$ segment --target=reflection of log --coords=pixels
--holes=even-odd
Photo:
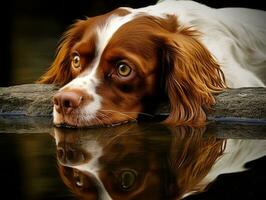
[[[17,116],[6,116],[0,115],[0,133],[9,133],[24,134],[47,133],[51,133],[53,129],[52,117],[37,117]]]
[[[213,111],[208,114],[209,119],[213,119],[216,121],[233,121],[237,120],[243,121],[244,120],[256,121],[257,120],[266,122],[266,88],[241,88],[237,89],[228,90],[216,96],[217,102],[215,106],[213,107]],[[8,87],[4,87],[0,88],[0,115],[15,115],[38,116],[51,116],[52,112],[52,98],[53,94],[57,91],[56,87],[52,85],[34,84],[27,84],[23,85]],[[157,114],[167,114],[169,110],[167,105],[163,105],[158,108]]]
[[[205,135],[209,135],[220,138],[245,139],[266,139],[266,124],[242,124],[225,122],[212,122],[214,123],[209,123],[206,130]],[[30,117],[24,116],[26,117],[16,116],[0,116],[0,133],[10,133],[27,134],[32,133],[30,134],[41,133],[52,133],[53,129],[51,117]],[[95,129],[90,129],[90,132],[95,132],[95,134],[99,134],[99,128]],[[147,130],[149,130],[150,124],[146,124],[142,123],[141,126],[147,127]],[[161,131],[163,138],[164,136],[164,130],[162,127],[157,129]],[[110,128],[107,127],[105,131],[101,130],[107,134]],[[76,130],[72,129],[73,132],[77,131],[83,131],[81,130]],[[156,127],[155,123],[152,125]],[[134,124],[137,126],[139,124]]]
[[[254,123],[224,122],[214,122],[207,125],[207,129],[206,134],[209,135],[213,135],[216,137],[222,138],[241,139],[266,139],[266,123],[262,123],[256,124],[258,123]]]

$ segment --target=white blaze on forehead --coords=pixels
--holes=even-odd
[[[97,187],[100,200],[112,200],[112,199],[109,194],[99,176],[99,171],[101,170],[101,166],[99,162],[99,158],[103,155],[103,149],[99,144],[97,141],[93,140],[89,141],[86,141],[85,147],[84,145],[83,148],[84,149],[92,156],[88,163],[83,164],[74,166],[70,166],[77,169],[83,172],[85,172],[89,173],[91,179]]]
[[[112,15],[108,18],[105,24],[99,27],[98,27],[96,32],[98,37],[97,47],[97,51],[99,58],[100,58],[103,51],[114,34],[121,26],[133,19],[134,15],[135,14],[129,14],[124,16]]]
[[[70,164],[59,162],[64,166],[65,166],[73,168],[86,173],[97,187],[99,196],[99,200],[112,200],[112,199],[109,194],[100,178],[98,174],[102,167],[101,166],[99,162],[99,158],[103,155],[103,149],[101,145],[99,145],[98,141],[94,140],[86,140],[86,142],[82,145],[81,145],[84,150],[91,155],[91,159],[86,163],[77,165],[68,165]],[[55,131],[55,138],[57,146],[60,141],[60,136],[56,129]]]
[[[117,30],[124,24],[133,19],[134,14],[129,14],[124,16],[120,16],[115,14],[109,17],[104,24],[96,28],[97,41],[96,42],[96,57],[94,60],[93,69],[92,67],[91,74],[96,74],[96,71],[99,65],[102,54],[105,48],[112,37]],[[131,10],[130,8],[122,8],[124,9]]]

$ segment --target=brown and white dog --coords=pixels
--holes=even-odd
[[[72,192],[82,199],[117,200],[144,200],[148,199],[159,200],[174,200],[181,199],[192,194],[204,191],[219,175],[244,171],[248,169],[244,167],[244,164],[250,161],[255,160],[266,155],[266,140],[240,139],[223,139],[215,138],[214,134],[203,128],[198,129],[189,127],[165,127],[152,124],[148,126],[142,126],[134,123],[109,128],[89,129],[70,129],[54,128],[54,135],[57,151],[58,169],[63,182],[70,188]]]
[[[64,124],[76,127],[117,124],[137,119],[140,114],[150,113],[162,99],[168,99],[170,103],[170,113],[165,122],[171,124],[203,125],[206,120],[206,112],[215,102],[213,94],[221,91],[228,86],[232,88],[265,86],[260,78],[265,77],[266,43],[266,15],[264,11],[241,8],[232,8],[214,9],[192,1],[177,1],[165,0],[155,5],[137,9],[125,8],[119,8],[106,14],[77,21],[65,34],[58,49],[56,58],[48,72],[41,77],[39,83],[55,83],[63,86],[54,97],[54,123],[58,125]]]
[[[144,200],[148,199],[161,200],[179,199],[184,196],[196,191],[202,191],[206,186],[208,182],[201,182],[215,162],[222,155],[224,148],[224,140],[211,137],[203,137],[204,129],[195,129],[188,127],[178,127],[171,130],[163,127],[151,125],[149,126],[140,126],[136,124],[129,124],[110,128],[88,129],[77,129],[79,130],[56,128],[54,130],[54,136],[57,148],[57,157],[60,176],[65,184],[81,199],[88,199],[111,200],[111,199]]]

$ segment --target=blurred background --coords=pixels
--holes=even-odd
[[[19,84],[32,83],[38,79],[47,69],[53,60],[58,42],[62,34],[75,19],[81,19],[87,16],[92,16],[102,14],[121,6],[126,6],[136,8],[154,4],[158,1],[156,0],[97,0],[93,1],[85,0],[66,1],[60,0],[45,0],[41,1],[31,0],[11,0],[1,3],[1,34],[2,36],[0,48],[1,69],[0,74],[0,86],[7,86]],[[199,0],[197,1],[216,8],[231,6],[229,7],[244,7],[255,8],[265,10],[264,2],[260,0]]]

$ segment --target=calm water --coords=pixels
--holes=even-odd
[[[7,195],[9,199],[107,199],[111,197],[115,199],[177,199],[182,197],[186,199],[264,199],[266,193],[265,189],[266,181],[266,125],[213,124],[198,130],[188,127],[177,127],[173,128],[161,126],[157,124],[130,124],[109,128],[87,129],[80,130],[72,129],[54,128],[49,118],[26,119],[0,116],[1,195]],[[196,193],[204,190],[206,192]]]

